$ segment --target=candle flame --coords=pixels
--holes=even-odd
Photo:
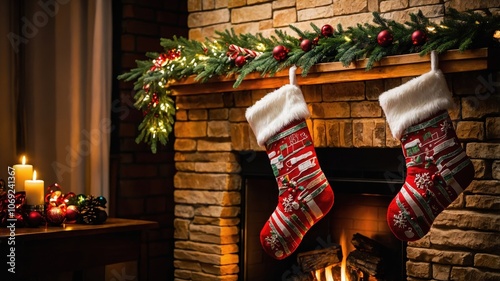
[[[33,175],[33,181],[37,180],[36,179],[36,170],[34,170]]]
[[[22,165],[25,165],[26,163],[26,158],[23,154],[22,161]]]

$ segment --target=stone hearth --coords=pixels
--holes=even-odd
[[[237,89],[231,89],[232,81],[223,80],[200,84],[194,83],[193,79],[173,85],[177,108],[175,131],[175,163],[177,171],[174,181],[175,189],[175,238],[174,263],[176,280],[238,280],[240,270],[240,230],[241,186],[240,163],[252,157],[252,151],[261,151],[244,116],[245,109],[274,89],[286,83],[286,73],[273,78],[252,78]],[[449,86],[453,90],[456,107],[450,111],[457,133],[473,162],[476,170],[475,179],[463,194],[437,218],[429,234],[420,240],[408,244],[406,265],[408,280],[499,280],[500,273],[500,72],[488,70],[486,66],[456,68],[442,64]],[[398,72],[398,68],[380,67],[366,73],[363,68],[353,79],[353,69],[326,73],[312,72],[309,77],[298,79],[312,115],[307,122],[316,147],[375,148],[398,148],[400,142],[392,138],[378,101],[379,94],[386,90],[393,88],[426,71],[420,68],[412,72]],[[470,65],[459,61],[458,65]],[[408,69],[405,64],[400,69]],[[333,69],[327,65],[322,68]]]

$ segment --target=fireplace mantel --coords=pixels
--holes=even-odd
[[[297,84],[302,85],[310,85],[330,83],[362,81],[391,78],[418,76],[430,70],[430,55],[421,56],[417,54],[409,54],[386,57],[375,63],[371,70],[366,71],[367,60],[356,61],[346,68],[339,62],[323,63],[313,66],[306,77],[300,76],[300,68],[297,72]],[[277,88],[288,83],[288,70],[283,70],[270,77],[263,77],[258,73],[249,74],[238,88],[233,88],[236,77],[215,77],[204,83],[196,81],[194,75],[170,85],[173,96],[228,92]],[[498,53],[496,49],[481,48],[462,52],[455,50],[447,51],[439,56],[439,67],[445,73],[452,73],[493,69],[498,68]]]

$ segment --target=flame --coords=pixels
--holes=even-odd
[[[340,243],[342,251],[343,257],[341,265],[341,281],[349,281],[347,277],[346,270],[346,261],[348,253],[347,250],[347,242],[345,232],[343,229],[340,236]]]
[[[22,158],[22,165],[25,165],[26,163],[26,158],[24,155]]]
[[[321,279],[321,270],[316,270],[315,273],[315,280],[316,280],[320,281]]]
[[[33,181],[37,180],[36,179],[36,170],[34,170],[33,175]]]
[[[325,268],[325,280],[328,281],[334,281],[333,276],[332,270],[333,266],[334,265],[330,266],[329,266]]]

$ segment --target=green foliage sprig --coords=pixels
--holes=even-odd
[[[451,9],[440,24],[434,23],[424,16],[420,10],[417,14],[410,14],[410,22],[400,23],[382,18],[379,13],[373,13],[373,24],[359,24],[353,27],[344,28],[339,24],[333,34],[325,36],[317,25],[311,24],[312,31],[303,31],[292,25],[289,27],[296,33],[295,37],[277,29],[268,39],[260,33],[254,34],[236,34],[233,30],[217,31],[215,38],[206,38],[204,42],[174,36],[172,39],[160,38],[160,44],[165,50],[164,54],[154,53],[147,53],[148,60],[137,60],[137,67],[117,77],[126,81],[134,81],[135,99],[135,107],[143,112],[144,117],[139,127],[139,134],[135,142],[145,142],[149,144],[153,153],[156,153],[158,142],[165,145],[173,128],[175,116],[175,107],[169,87],[171,83],[195,74],[198,82],[205,82],[215,76],[236,76],[234,87],[238,87],[247,75],[254,72],[271,76],[281,70],[293,65],[301,68],[303,77],[307,75],[311,67],[319,63],[340,61],[345,67],[357,60],[367,59],[366,71],[370,70],[375,62],[386,56],[414,53],[426,54],[434,50],[440,53],[452,49],[462,50],[500,45],[500,17],[492,15],[488,10],[477,12],[470,11],[461,13]],[[246,54],[244,65],[237,65],[227,51],[232,44],[250,50],[258,51],[260,55],[254,57]],[[273,49],[279,45],[284,46],[287,51],[285,60],[277,60],[273,55]],[[377,37],[382,31],[391,33],[392,42],[387,45],[378,44]],[[310,50],[304,50],[300,45],[304,39],[314,42]],[[421,33],[421,42],[415,43],[411,36],[417,31]]]

